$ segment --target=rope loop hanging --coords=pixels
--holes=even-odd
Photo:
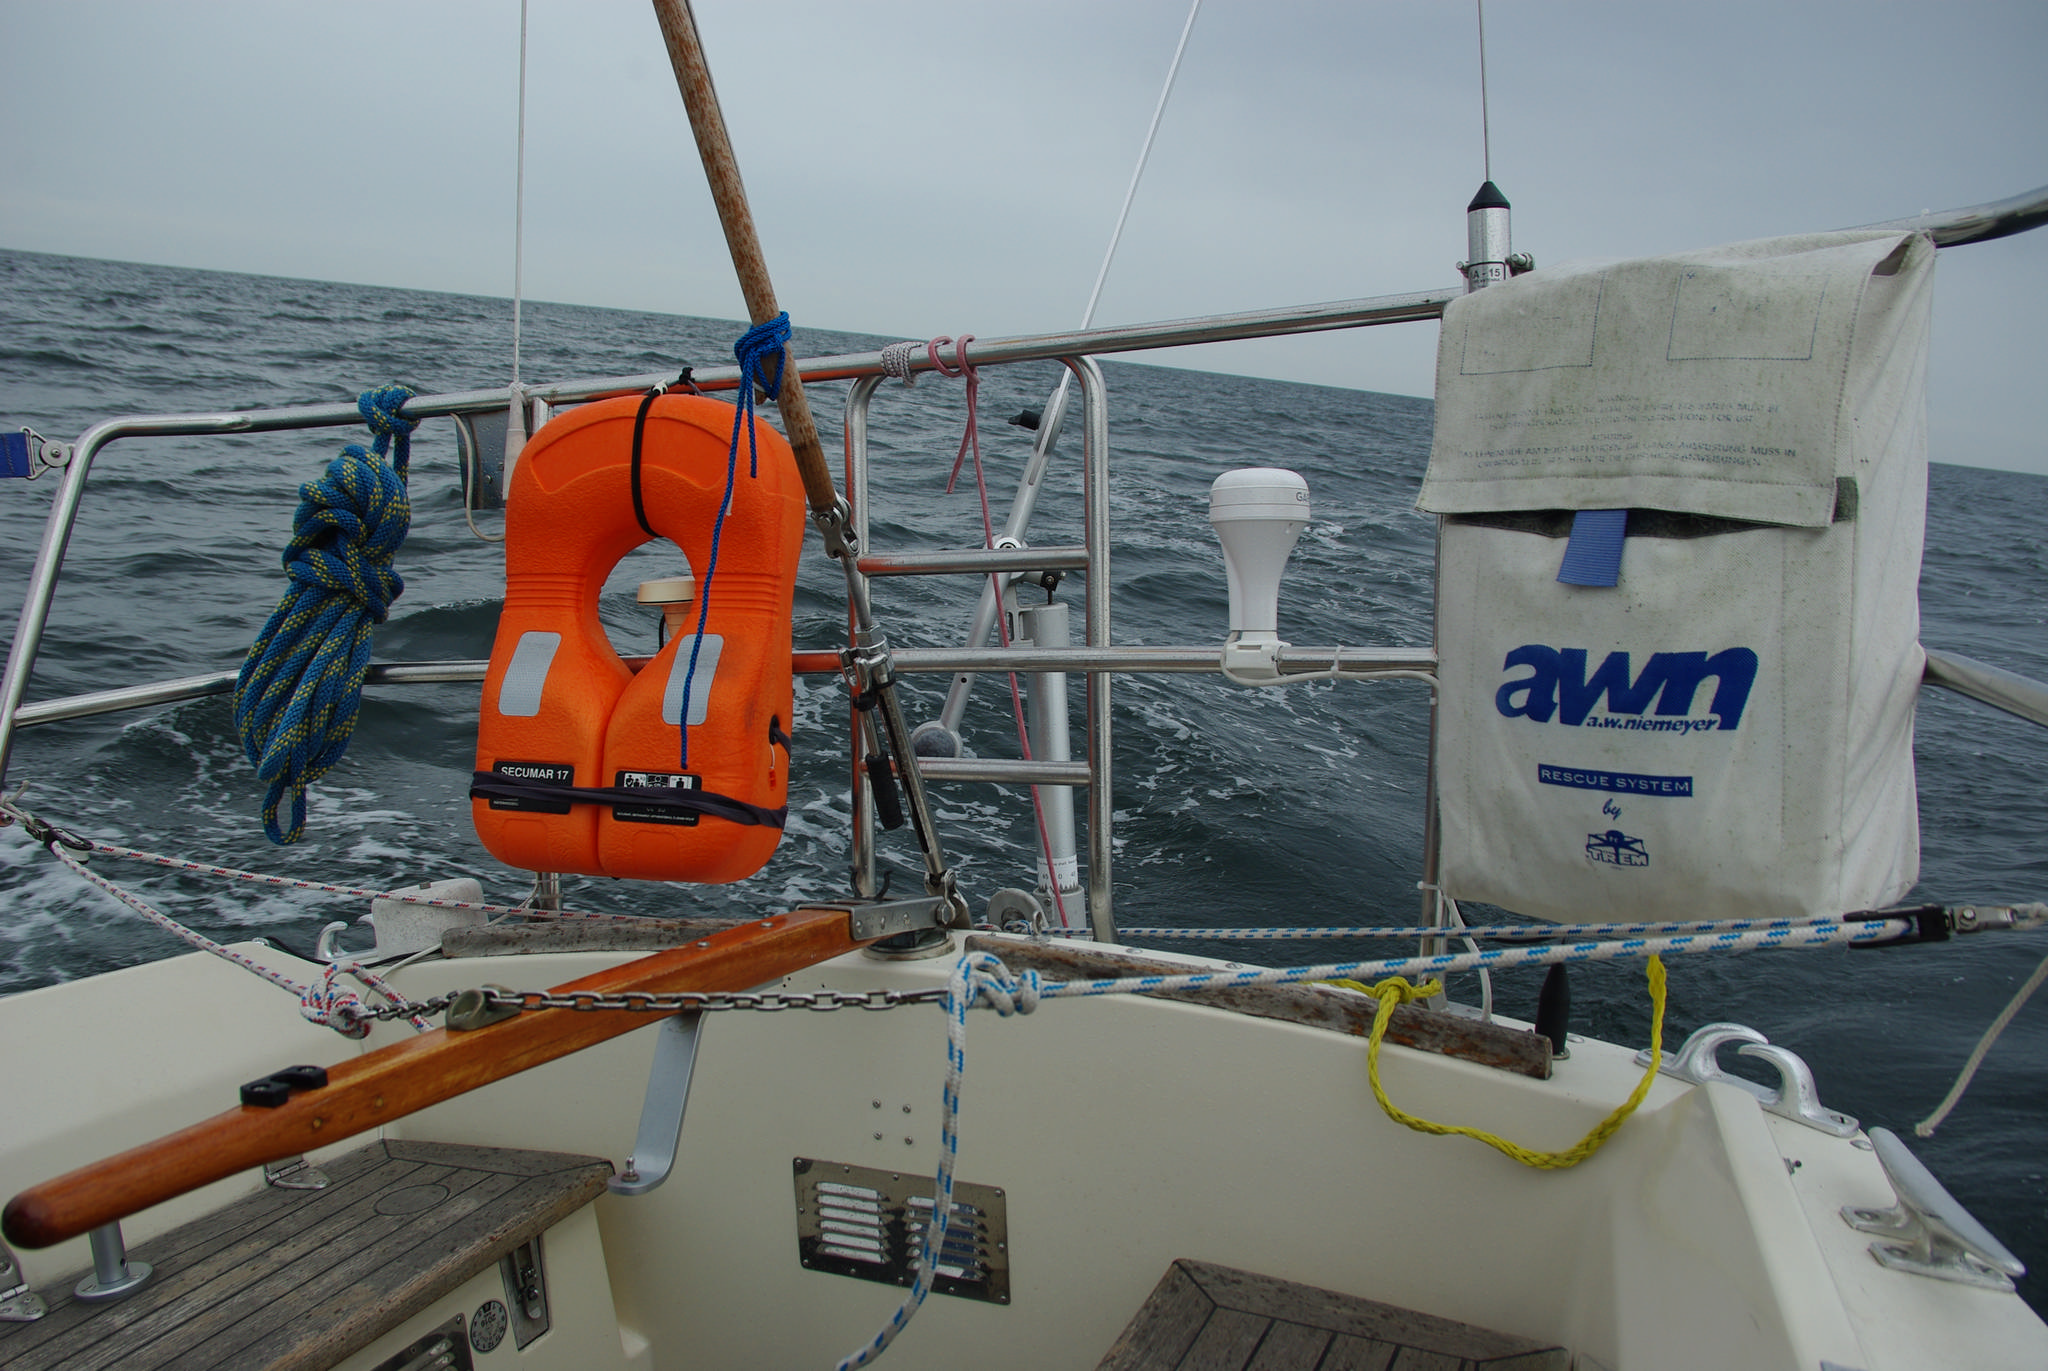
[[[364,393],[357,403],[374,438],[370,448],[348,444],[319,479],[302,486],[291,539],[281,557],[290,585],[250,649],[236,682],[234,718],[245,754],[267,788],[263,811],[266,835],[277,845],[298,842],[305,829],[305,789],[338,762],[353,735],[376,624],[381,624],[404,587],[393,561],[409,530],[410,506],[406,483],[412,422],[400,412],[413,390],[391,384]],[[289,818],[279,817],[288,802]]]

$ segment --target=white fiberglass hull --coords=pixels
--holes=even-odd
[[[1094,1366],[1176,1257],[1215,1262],[1564,1345],[1586,1369],[2007,1367],[2048,1365],[2048,1330],[2017,1297],[1882,1268],[1838,1210],[1894,1203],[1869,1150],[1763,1112],[1745,1091],[1658,1079],[1641,1109],[1595,1157],[1571,1171],[1532,1171],[1468,1139],[1425,1136],[1389,1122],[1372,1097],[1360,1038],[1186,1004],[1124,998],[1049,1001],[1027,1018],[970,1017],[958,1177],[1005,1192],[1010,1295],[1006,1305],[935,1294],[885,1356],[897,1367],[957,1366],[965,1346],[986,1366]],[[944,1037],[940,1011],[922,1005],[886,1012],[708,1014],[674,1175],[649,1195],[597,1199],[594,1228],[565,1226],[550,1273],[618,1326],[620,1366],[827,1366],[864,1343],[898,1305],[896,1287],[805,1269],[799,1261],[791,1161],[801,1157],[927,1175],[939,1156]],[[220,961],[190,956],[0,1000],[0,1097],[8,1100],[0,1182],[6,1193],[233,1107],[237,1085],[294,1062],[330,1063],[409,1031],[384,1025],[361,1047],[299,1022],[287,1000]],[[384,1137],[592,1154],[622,1164],[632,1145],[656,1034],[644,1030],[388,1125]],[[1584,1041],[1546,1082],[1389,1045],[1382,1074],[1393,1099],[1423,1117],[1484,1127],[1538,1148],[1568,1146],[1627,1095],[1639,1077],[1631,1049]],[[403,990],[418,997],[485,981],[551,986],[626,958],[587,953],[422,963],[400,973]],[[787,989],[925,987],[943,980],[951,961],[885,962],[854,954],[790,979]],[[132,1245],[260,1185],[254,1173],[136,1216],[125,1227]],[[31,1285],[53,1292],[90,1265],[84,1242],[21,1254]],[[612,1343],[554,1338],[563,1365],[603,1364]],[[394,1333],[349,1363],[367,1367],[408,1340]],[[545,1338],[515,1364],[549,1365]]]

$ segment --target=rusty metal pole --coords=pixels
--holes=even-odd
[[[752,323],[766,323],[780,312],[694,18],[687,0],[652,0]],[[800,377],[794,367],[785,368],[777,402],[812,510],[822,516],[837,507],[837,495]]]
[[[944,857],[895,687],[895,673],[888,643],[874,621],[864,580],[857,569],[857,548],[848,507],[837,495],[797,369],[785,368],[778,404],[813,514],[829,553],[842,564],[854,623],[850,686],[858,696],[871,696],[879,706],[881,730],[896,761],[892,776],[902,785],[913,829],[926,862],[926,890],[946,903],[952,925],[966,928],[970,913]],[[779,310],[689,0],[652,0],[750,315],[756,325],[775,317]],[[865,766],[878,795],[890,791],[892,770],[877,738],[871,739]]]

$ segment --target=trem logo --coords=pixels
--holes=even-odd
[[[1646,867],[1651,863],[1645,841],[1625,834],[1619,830],[1610,829],[1603,833],[1589,834],[1585,849],[1586,856],[1595,863],[1632,868]]]
[[[1708,708],[1720,730],[1737,729],[1760,665],[1755,651],[1745,647],[1731,647],[1718,652],[1658,652],[1651,655],[1639,674],[1631,675],[1630,652],[1611,651],[1589,677],[1588,651],[1528,644],[1507,653],[1502,670],[1526,668],[1529,673],[1509,680],[1496,692],[1496,707],[1501,715],[1581,727],[1604,695],[1608,716],[1642,716],[1653,704],[1660,719],[1684,720],[1691,714],[1698,690],[1710,676],[1717,682]],[[1595,721],[1607,727],[1657,727],[1656,721],[1608,719]],[[1667,731],[1683,731],[1710,726],[1707,719],[1663,727]]]

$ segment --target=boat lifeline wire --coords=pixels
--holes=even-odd
[[[0,801],[0,815],[18,824],[77,875],[188,944],[250,972],[298,997],[302,1016],[317,1025],[333,1028],[348,1038],[362,1038],[368,1034],[372,1017],[405,1016],[418,1032],[427,1032],[431,1027],[416,1009],[378,974],[354,961],[330,963],[317,981],[303,984],[182,924],[86,866],[76,855],[92,849],[91,842],[41,821],[9,801]],[[382,1016],[372,1014],[359,996],[337,982],[345,975],[356,979],[366,991],[383,999],[392,1013]]]

